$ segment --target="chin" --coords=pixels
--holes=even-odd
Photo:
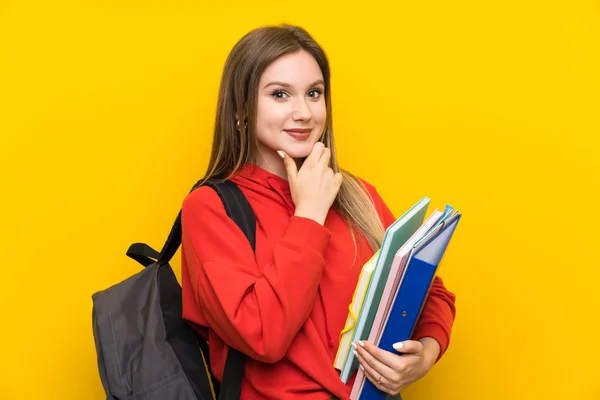
[[[298,159],[306,158],[312,151],[315,143],[318,141],[318,137],[312,137],[304,141],[288,140],[281,144],[282,148],[289,156],[293,158]]]
[[[308,156],[311,152],[314,145],[314,143],[307,143],[303,145],[289,146],[286,148],[282,149],[291,157],[297,159],[304,158]]]

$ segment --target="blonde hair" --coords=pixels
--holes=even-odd
[[[324,78],[327,119],[321,140],[331,151],[330,167],[336,172],[342,172],[344,179],[333,206],[349,225],[356,250],[356,229],[362,232],[374,252],[380,247],[384,231],[383,225],[376,210],[371,196],[360,180],[348,172],[339,168],[336,156],[333,136],[329,63],[325,53],[304,28],[287,25],[262,27],[249,32],[239,40],[230,53],[225,64],[220,87],[211,156],[204,179],[223,180],[229,179],[239,173],[247,163],[255,162],[258,152],[255,130],[259,79],[264,71],[270,64],[281,56],[303,50],[312,55],[319,65]],[[237,121],[242,125],[238,131],[236,125]]]

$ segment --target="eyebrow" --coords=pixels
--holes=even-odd
[[[265,85],[264,88],[266,88],[270,86],[280,86],[288,88],[292,86],[291,84],[283,82],[278,81],[274,81]],[[325,85],[324,84],[323,80],[318,80],[309,85],[311,87],[318,85],[319,84]]]

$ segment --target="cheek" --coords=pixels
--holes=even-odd
[[[312,109],[313,120],[320,125],[324,125],[326,120],[327,114],[326,106],[324,102],[320,102],[320,103],[314,105]]]
[[[288,117],[288,112],[281,104],[270,104],[267,102],[259,102],[257,109],[257,135],[262,135],[262,136],[280,132],[283,129]]]

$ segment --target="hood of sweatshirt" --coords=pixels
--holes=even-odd
[[[291,216],[295,209],[291,194],[289,182],[283,178],[254,164],[247,164],[234,179],[235,183],[251,191],[256,192],[269,198],[274,201],[284,205]]]

